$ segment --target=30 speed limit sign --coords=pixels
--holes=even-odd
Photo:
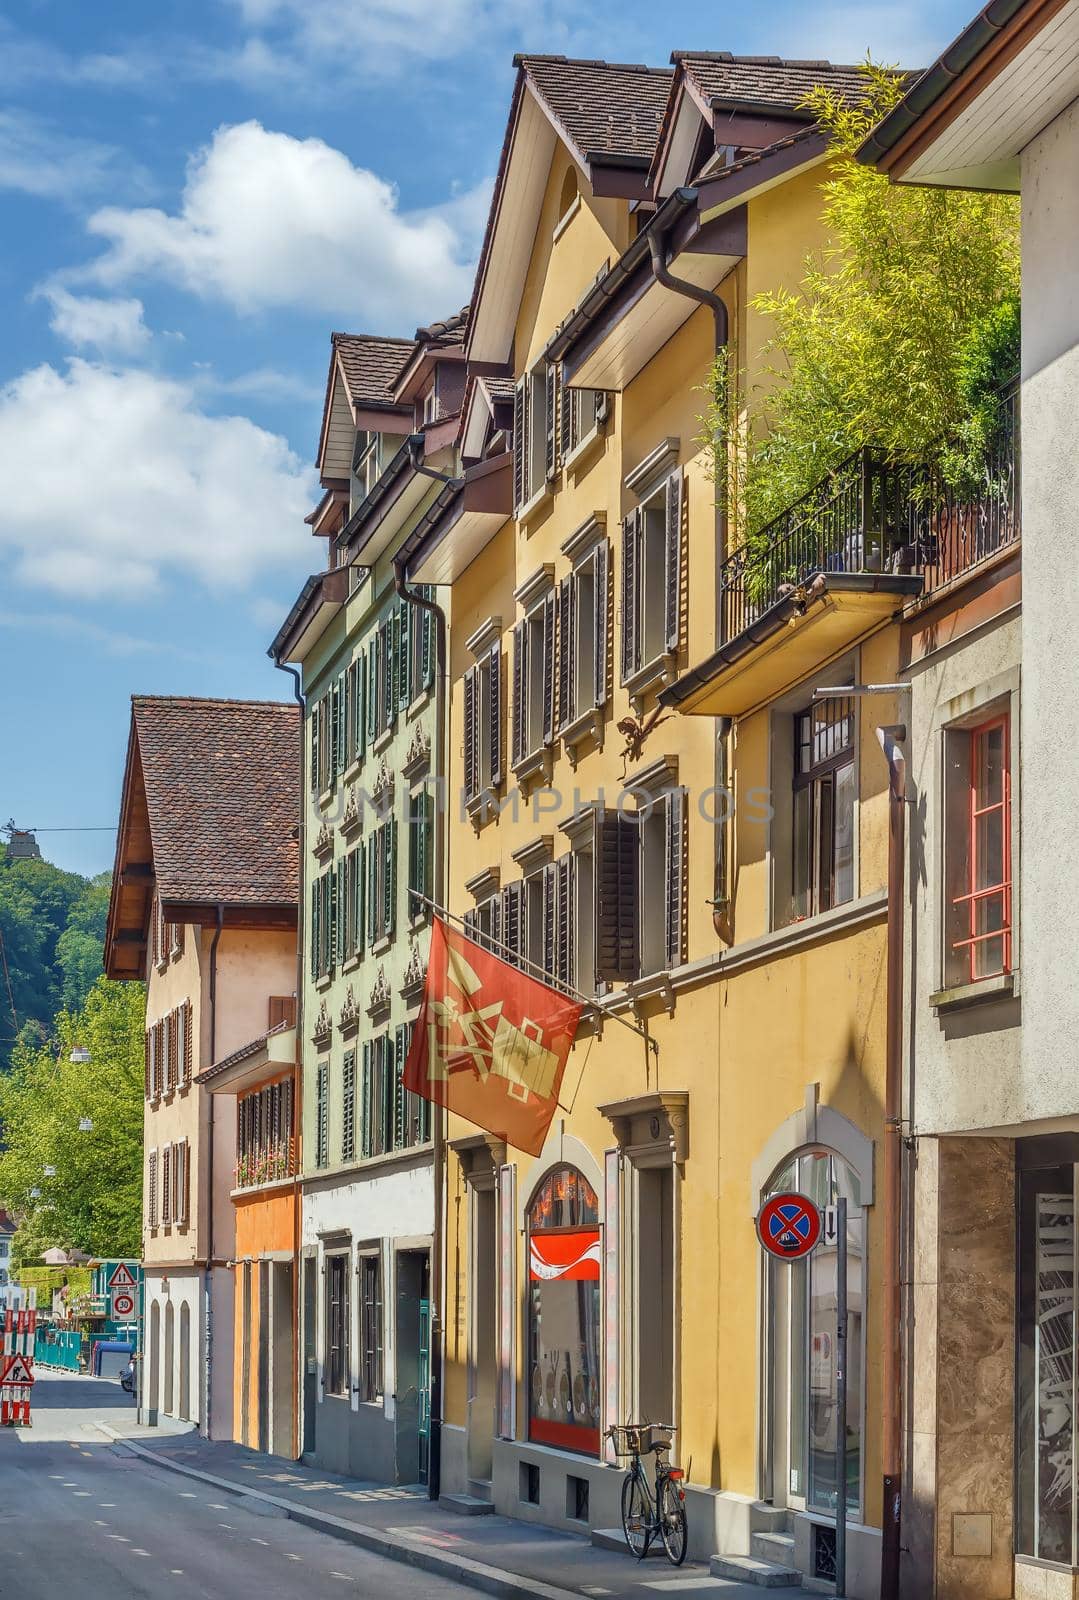
[[[122,1291],[114,1294],[113,1299],[113,1313],[114,1319],[129,1317],[134,1314],[135,1304],[133,1296],[128,1291]]]

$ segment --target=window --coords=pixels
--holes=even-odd
[[[1011,797],[1010,774],[1010,716],[1004,713],[973,727],[946,730],[945,927],[944,971],[946,985],[958,985],[1008,973],[1012,970]]]
[[[171,1144],[165,1144],[161,1151],[161,1220],[163,1225],[169,1226],[173,1219],[172,1207],[174,1194],[173,1185],[173,1148]]]
[[[237,1107],[237,1159],[235,1175],[236,1188],[276,1181],[294,1174],[294,1087],[291,1079],[286,1079],[239,1097]]]
[[[596,1194],[582,1173],[565,1165],[548,1174],[539,1185],[528,1210],[529,1297],[528,1302],[528,1407],[530,1440],[590,1455],[598,1455],[600,1438],[602,1354],[600,1336],[600,1234]]]
[[[361,1090],[361,1151],[364,1159],[385,1154],[393,1149],[394,1064],[388,1035],[384,1034],[364,1041]]]
[[[463,683],[464,707],[464,786],[466,803],[476,802],[484,794],[499,787],[504,780],[502,729],[503,668],[501,644],[496,642],[482,652],[475,665],[465,671]]]
[[[337,875],[332,866],[314,880],[311,887],[311,914],[310,937],[311,969],[312,978],[316,980],[331,975],[337,958]]]
[[[382,1323],[383,1318],[381,1261],[378,1253],[360,1255],[359,1268],[361,1303],[360,1331],[362,1356],[360,1393],[361,1399],[370,1402],[379,1400],[383,1393],[383,1368]]]
[[[367,654],[361,650],[350,663],[343,676],[343,734],[344,740],[343,767],[347,769],[354,762],[362,758],[365,752],[367,693]]]
[[[318,1065],[316,1076],[315,1163],[317,1168],[324,1168],[328,1162],[328,1084],[329,1070],[328,1063],[323,1062]]]
[[[560,410],[560,437],[561,459],[564,464],[578,447],[598,432],[608,415],[608,397],[605,391],[562,387],[559,394]]]
[[[425,608],[402,602],[407,621],[404,635],[405,643],[405,657],[406,705],[410,704],[433,686],[435,667],[435,615]],[[435,591],[433,585],[418,585],[416,591],[426,599],[433,600]]]
[[[394,1126],[393,1130],[394,1148],[404,1150],[431,1140],[431,1103],[425,1098],[405,1089],[403,1083],[404,1068],[412,1035],[412,1024],[402,1024],[397,1027],[395,1035]]]
[[[551,592],[514,627],[513,702],[513,764],[519,767],[552,743],[554,731],[554,691],[556,599]]]
[[[364,921],[365,884],[365,846],[362,842],[341,859],[337,867],[338,878],[336,896],[341,922],[339,941],[342,961],[346,962],[363,952],[365,929]]]
[[[541,362],[518,380],[515,392],[514,419],[514,506],[517,515],[555,477],[564,461],[606,419],[608,398],[603,391],[569,390],[563,386],[560,365]]]
[[[192,1008],[189,1001],[185,1001],[170,1013],[149,1026],[145,1035],[145,1088],[147,1098],[152,1101],[190,1085],[193,1067]]]
[[[433,894],[434,801],[431,791],[425,788],[410,796],[409,804],[408,875],[409,902],[408,915],[413,919],[427,916],[428,908],[423,900],[412,897],[423,896],[430,899]]]
[[[152,1230],[158,1228],[158,1153],[156,1149],[152,1149],[148,1152],[147,1161],[146,1204],[147,1227]]]
[[[558,729],[560,733],[589,711],[604,706],[607,697],[608,653],[608,590],[609,546],[604,539],[559,583],[557,598],[558,628]]]
[[[391,815],[366,840],[366,899],[368,944],[373,945],[382,939],[392,936],[395,926],[397,883],[397,819]]]
[[[606,982],[630,980],[674,969],[685,960],[684,916],[687,849],[686,790],[675,787],[653,797],[642,796],[637,813],[603,812],[597,816],[593,872],[595,969],[597,977]]]
[[[320,795],[331,788],[336,776],[337,728],[334,715],[335,700],[339,706],[339,697],[332,689],[326,691],[313,705],[310,716],[310,780],[313,794]]]
[[[190,1154],[189,1141],[185,1138],[173,1145],[172,1176],[173,1185],[172,1208],[172,1221],[179,1226],[187,1226],[189,1219]]]
[[[342,1119],[341,1156],[342,1162],[351,1162],[355,1155],[356,1107],[356,1051],[351,1049],[344,1053],[342,1076]]]
[[[855,702],[852,696],[828,697],[794,716],[794,766],[792,812],[792,920],[800,920],[852,900],[854,893],[855,785]]]
[[[381,473],[381,437],[379,433],[359,430],[356,436],[352,466],[354,481],[354,506],[358,506],[371,492]]]
[[[347,1253],[337,1252],[326,1256],[326,1347],[325,1390],[328,1395],[348,1396],[350,1383],[349,1338],[350,1317],[349,1310],[349,1257]]]
[[[683,473],[678,467],[623,521],[621,610],[622,678],[624,683],[679,649],[681,626]]]

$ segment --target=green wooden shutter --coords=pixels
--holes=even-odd
[[[407,1028],[400,1024],[395,1030],[394,1045],[393,1106],[393,1146],[394,1150],[403,1149],[409,1142],[406,1112],[408,1096],[402,1082],[406,1048]]]
[[[360,1090],[361,1146],[361,1155],[367,1159],[371,1154],[371,1121],[370,1114],[371,1094],[372,1040],[364,1040],[362,1048],[362,1068]]]
[[[310,791],[316,795],[319,791],[319,708],[317,703],[311,710],[309,718],[310,732]]]
[[[433,613],[425,609],[422,618],[421,669],[421,689],[429,689],[434,682],[435,630],[436,620]],[[433,599],[434,591],[432,586],[425,586],[425,592],[428,598]]]
[[[373,743],[379,731],[379,663],[381,647],[381,635],[376,633],[372,636],[366,658],[366,730],[368,743]]]
[[[414,617],[414,609],[410,602],[402,601],[399,611],[400,625],[400,681],[399,708],[405,711],[411,702],[415,692],[413,683],[412,652]]]
[[[397,870],[397,819],[391,815],[385,825],[384,862],[385,878],[385,932],[389,935],[393,933],[395,925]]]
[[[312,979],[316,979],[321,975],[320,960],[320,885],[317,879],[311,886],[311,922],[309,932],[310,969]]]

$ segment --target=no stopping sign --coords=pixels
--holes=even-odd
[[[820,1211],[814,1203],[806,1197],[794,1191],[773,1195],[762,1207],[756,1219],[758,1237],[765,1250],[782,1260],[797,1260],[810,1254],[820,1240],[822,1225]]]

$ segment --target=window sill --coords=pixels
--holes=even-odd
[[[491,785],[484,788],[465,802],[465,810],[474,827],[478,830],[488,822],[499,817],[501,809],[495,786]]]
[[[586,460],[590,459],[604,439],[605,431],[602,424],[597,423],[573,448],[563,461],[563,470],[577,472]]]
[[[604,716],[602,707],[593,706],[558,731],[572,765],[576,766],[578,758],[578,748],[589,740],[593,741],[597,748],[602,749],[604,741]]]
[[[359,776],[363,768],[363,761],[362,757],[356,757],[348,766],[342,775],[342,782],[347,785],[353,783]]]
[[[536,777],[542,775],[546,780],[550,776],[552,764],[551,759],[551,750],[549,746],[542,746],[541,748],[530,753],[513,766],[513,772],[519,783],[525,783]]]
[[[168,957],[166,956],[157,960],[154,964],[156,972],[160,975],[166,971],[168,964]]]
[[[433,695],[432,687],[428,686],[409,703],[406,712],[406,719],[411,721],[422,713],[431,702]]]
[[[245,1185],[233,1188],[230,1192],[230,1199],[243,1199],[284,1190],[292,1188],[298,1180],[298,1174],[281,1178],[266,1181],[262,1183]]]
[[[333,973],[327,973],[321,975],[314,980],[313,986],[317,992],[322,993],[326,991],[332,986],[333,980]]]
[[[334,786],[332,785],[318,792],[317,799],[318,807],[320,811],[325,811],[332,801],[334,794]]]
[[[387,952],[392,947],[393,941],[393,936],[390,932],[382,936],[373,942],[371,946],[371,954],[374,956],[379,956]]]
[[[665,687],[674,681],[676,674],[674,652],[666,652],[635,671],[623,682],[631,701],[641,701],[652,690]]]
[[[342,962],[341,969],[342,976],[352,973],[359,968],[362,963],[362,952],[353,955],[346,960]]]
[[[516,513],[516,521],[523,526],[529,523],[543,507],[554,501],[554,479],[546,481]]]
[[[1012,972],[936,991],[929,996],[929,1003],[935,1014],[946,1014],[980,1004],[1015,998],[1020,994],[1019,973]]]
[[[395,725],[391,724],[378,735],[372,742],[371,749],[374,754],[380,754],[389,748],[393,740]]]

